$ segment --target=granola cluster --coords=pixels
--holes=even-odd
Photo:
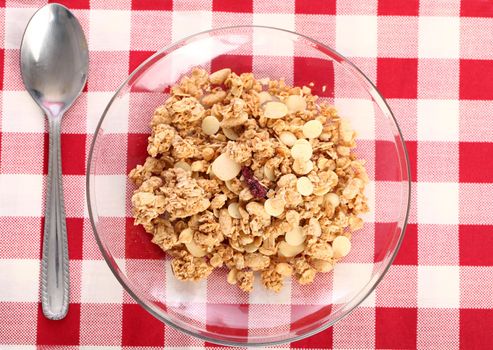
[[[132,196],[135,225],[141,225],[153,236],[152,241],[173,257],[171,265],[175,276],[182,280],[197,280],[205,278],[216,268],[225,267],[229,270],[227,281],[248,292],[252,290],[254,278],[260,278],[266,288],[277,291],[282,288],[284,279],[291,276],[303,285],[313,282],[317,272],[327,272],[351,250],[351,234],[364,225],[359,215],[368,210],[364,189],[369,180],[363,163],[352,151],[355,146],[355,133],[347,120],[341,118],[334,107],[324,103],[319,103],[309,87],[290,87],[281,80],[256,79],[252,73],[236,74],[229,69],[223,69],[209,75],[204,69],[196,68],[171,89],[171,95],[164,104],[156,109],[151,121],[152,132],[149,138],[146,161],[131,171],[129,176],[138,188]]]

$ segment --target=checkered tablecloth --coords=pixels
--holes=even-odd
[[[39,298],[39,277],[47,162],[47,133],[43,116],[22,85],[19,69],[19,45],[26,23],[36,9],[47,2],[39,0],[0,0],[0,208],[0,349],[31,349],[45,345],[59,345],[66,349],[147,348],[185,349],[213,346],[164,326],[133,302],[123,291],[101,257],[92,234],[85,202],[85,165],[91,133],[114,90],[140,62],[157,50],[187,35],[210,28],[242,24],[270,25],[306,34],[336,49],[356,63],[386,97],[403,131],[412,164],[412,208],[405,241],[395,262],[377,289],[364,304],[335,326],[310,338],[277,348],[336,349],[356,348],[493,349],[493,0],[298,0],[276,1],[246,0],[67,0],[62,2],[72,9],[84,28],[90,47],[90,69],[87,87],[63,121],[62,154],[71,276],[71,302],[69,314],[63,321],[48,321],[42,316]]]

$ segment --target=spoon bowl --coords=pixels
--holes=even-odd
[[[30,20],[24,34],[21,45],[20,61],[22,78],[27,90],[46,115],[49,127],[49,145],[48,178],[42,262],[41,267],[41,296],[43,313],[47,317],[55,320],[64,318],[68,310],[69,285],[68,258],[68,251],[61,171],[61,147],[60,143],[61,121],[64,112],[70,107],[81,92],[87,79],[88,63],[88,48],[82,28],[73,14],[64,6],[57,4],[49,4],[38,10]]]
[[[23,36],[21,48],[21,67],[22,77],[27,90],[42,109],[48,114],[52,116],[62,113],[68,109],[79,95],[87,79],[88,63],[88,52],[86,40],[80,24],[71,12],[63,6],[58,4],[50,4],[37,11],[30,21]]]

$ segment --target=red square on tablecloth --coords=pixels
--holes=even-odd
[[[211,73],[221,69],[226,68],[231,68],[232,72],[233,72],[239,75],[242,73],[251,72],[253,64],[253,60],[252,56],[246,55],[222,55],[215,58],[211,61]]]
[[[314,95],[329,97],[334,97],[334,69],[333,62],[328,60],[316,58],[304,57],[294,57],[294,86],[310,86]],[[313,88],[309,85],[313,83]]]
[[[417,142],[415,141],[406,141],[405,143],[408,154],[410,166],[411,178],[412,181],[415,182],[417,181],[418,163],[417,160]]]
[[[389,244],[389,238],[391,234],[397,230],[397,224],[394,222],[377,222],[373,225],[375,226],[374,230],[375,234],[374,241],[374,262],[381,262],[385,257],[387,253]]]
[[[493,255],[490,248],[493,247],[493,226],[489,225],[459,225],[459,243],[460,265],[483,266],[493,266]]]
[[[48,320],[43,314],[41,304],[38,305],[37,326],[37,345],[79,345],[80,323],[80,304],[70,304],[69,306],[68,312],[65,318],[61,320]]]
[[[227,304],[207,303],[206,307],[207,321],[207,325],[206,327],[209,332],[222,334],[230,336],[247,337],[248,335],[248,318],[249,304]],[[205,342],[205,346],[212,347],[216,347],[216,344]],[[227,317],[227,327],[224,323],[224,317]]]
[[[125,257],[128,259],[164,259],[165,255],[164,251],[151,241],[153,236],[146,232],[141,225],[134,225],[134,218],[126,218],[125,249]]]
[[[149,57],[156,52],[154,51],[130,51],[129,58],[129,73],[133,72],[137,67]]]
[[[331,311],[331,306],[314,305],[305,304],[301,305],[291,305],[291,313],[292,331],[300,326],[300,328],[330,313]],[[291,347],[303,349],[308,348],[332,348],[333,344],[333,329],[331,326],[330,328],[310,337],[291,343]]]
[[[127,174],[138,164],[142,165],[145,161],[148,155],[147,152],[148,139],[149,135],[147,134],[133,134],[129,133],[127,136],[128,145],[127,164]]]
[[[89,9],[90,7],[90,0],[49,0],[48,3],[58,3],[63,5],[71,9]]]
[[[377,86],[379,90],[385,98],[406,98],[411,99],[417,97],[417,78],[418,60],[414,58],[377,58]]]
[[[253,0],[233,0],[235,1],[227,0],[213,0],[212,7],[213,11],[222,12],[230,12],[249,13],[253,13]]]
[[[132,10],[152,10],[171,11],[173,8],[173,1],[171,0],[132,0]]]
[[[318,333],[307,338],[291,343],[291,348],[308,349],[331,349],[333,345],[333,329],[334,328],[330,327]]]
[[[64,175],[85,175],[86,171],[85,166],[86,134],[71,134],[63,133],[61,136],[62,158],[62,171]]]
[[[375,347],[379,349],[412,349],[416,348],[417,332],[416,328],[417,320],[417,308],[390,308],[376,307],[376,332]]]
[[[418,241],[417,224],[408,224],[406,228],[405,235],[401,246],[395,260],[394,260],[393,264],[398,265],[418,265],[418,248],[417,243]],[[387,225],[384,223],[377,223],[374,225]]]
[[[493,75],[493,60],[484,60],[462,59],[460,62],[460,91],[459,93],[460,99],[483,100],[493,99],[493,79],[491,78]]]
[[[419,0],[378,0],[378,15],[401,16],[417,16],[419,12]]]
[[[461,0],[461,8],[460,15],[466,17],[493,17],[493,5],[491,0]]]
[[[492,156],[493,152],[493,143],[479,142],[461,142],[459,145],[459,176],[460,182],[470,182],[489,183],[493,182],[493,161],[485,162],[484,159]],[[478,170],[478,164],[482,166]],[[490,116],[485,116],[486,118]]]
[[[318,15],[323,14],[332,14],[332,15],[336,14],[336,0],[295,0],[295,12],[298,14],[314,14]]]
[[[400,181],[403,176],[407,176],[407,174],[402,174],[400,168],[396,165],[398,164],[397,151],[394,143],[390,141],[376,141],[375,179],[379,181]],[[408,153],[411,170],[411,177],[412,181],[416,181],[417,177],[417,141],[407,141],[406,146]]]
[[[0,50],[0,90],[3,90],[4,70],[4,63],[5,51],[2,47]]]
[[[124,304],[123,306],[122,323],[122,346],[164,346],[164,332],[165,334],[164,324],[158,320],[139,305],[137,304]]]
[[[67,233],[69,252],[69,257],[71,260],[76,259],[82,259],[82,252],[83,230],[83,218],[66,218],[66,223]]]
[[[460,309],[460,349],[493,349],[493,309]]]

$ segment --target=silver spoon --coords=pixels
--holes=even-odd
[[[87,43],[82,29],[78,21],[68,9],[58,4],[49,4],[38,10],[29,21],[22,40],[20,58],[22,78],[27,90],[46,115],[49,127],[49,159],[42,261],[41,268],[41,296],[43,313],[47,318],[55,320],[64,318],[68,310],[69,286],[69,274],[68,251],[61,171],[60,134],[62,116],[80,94],[87,79],[88,63],[88,52]]]

